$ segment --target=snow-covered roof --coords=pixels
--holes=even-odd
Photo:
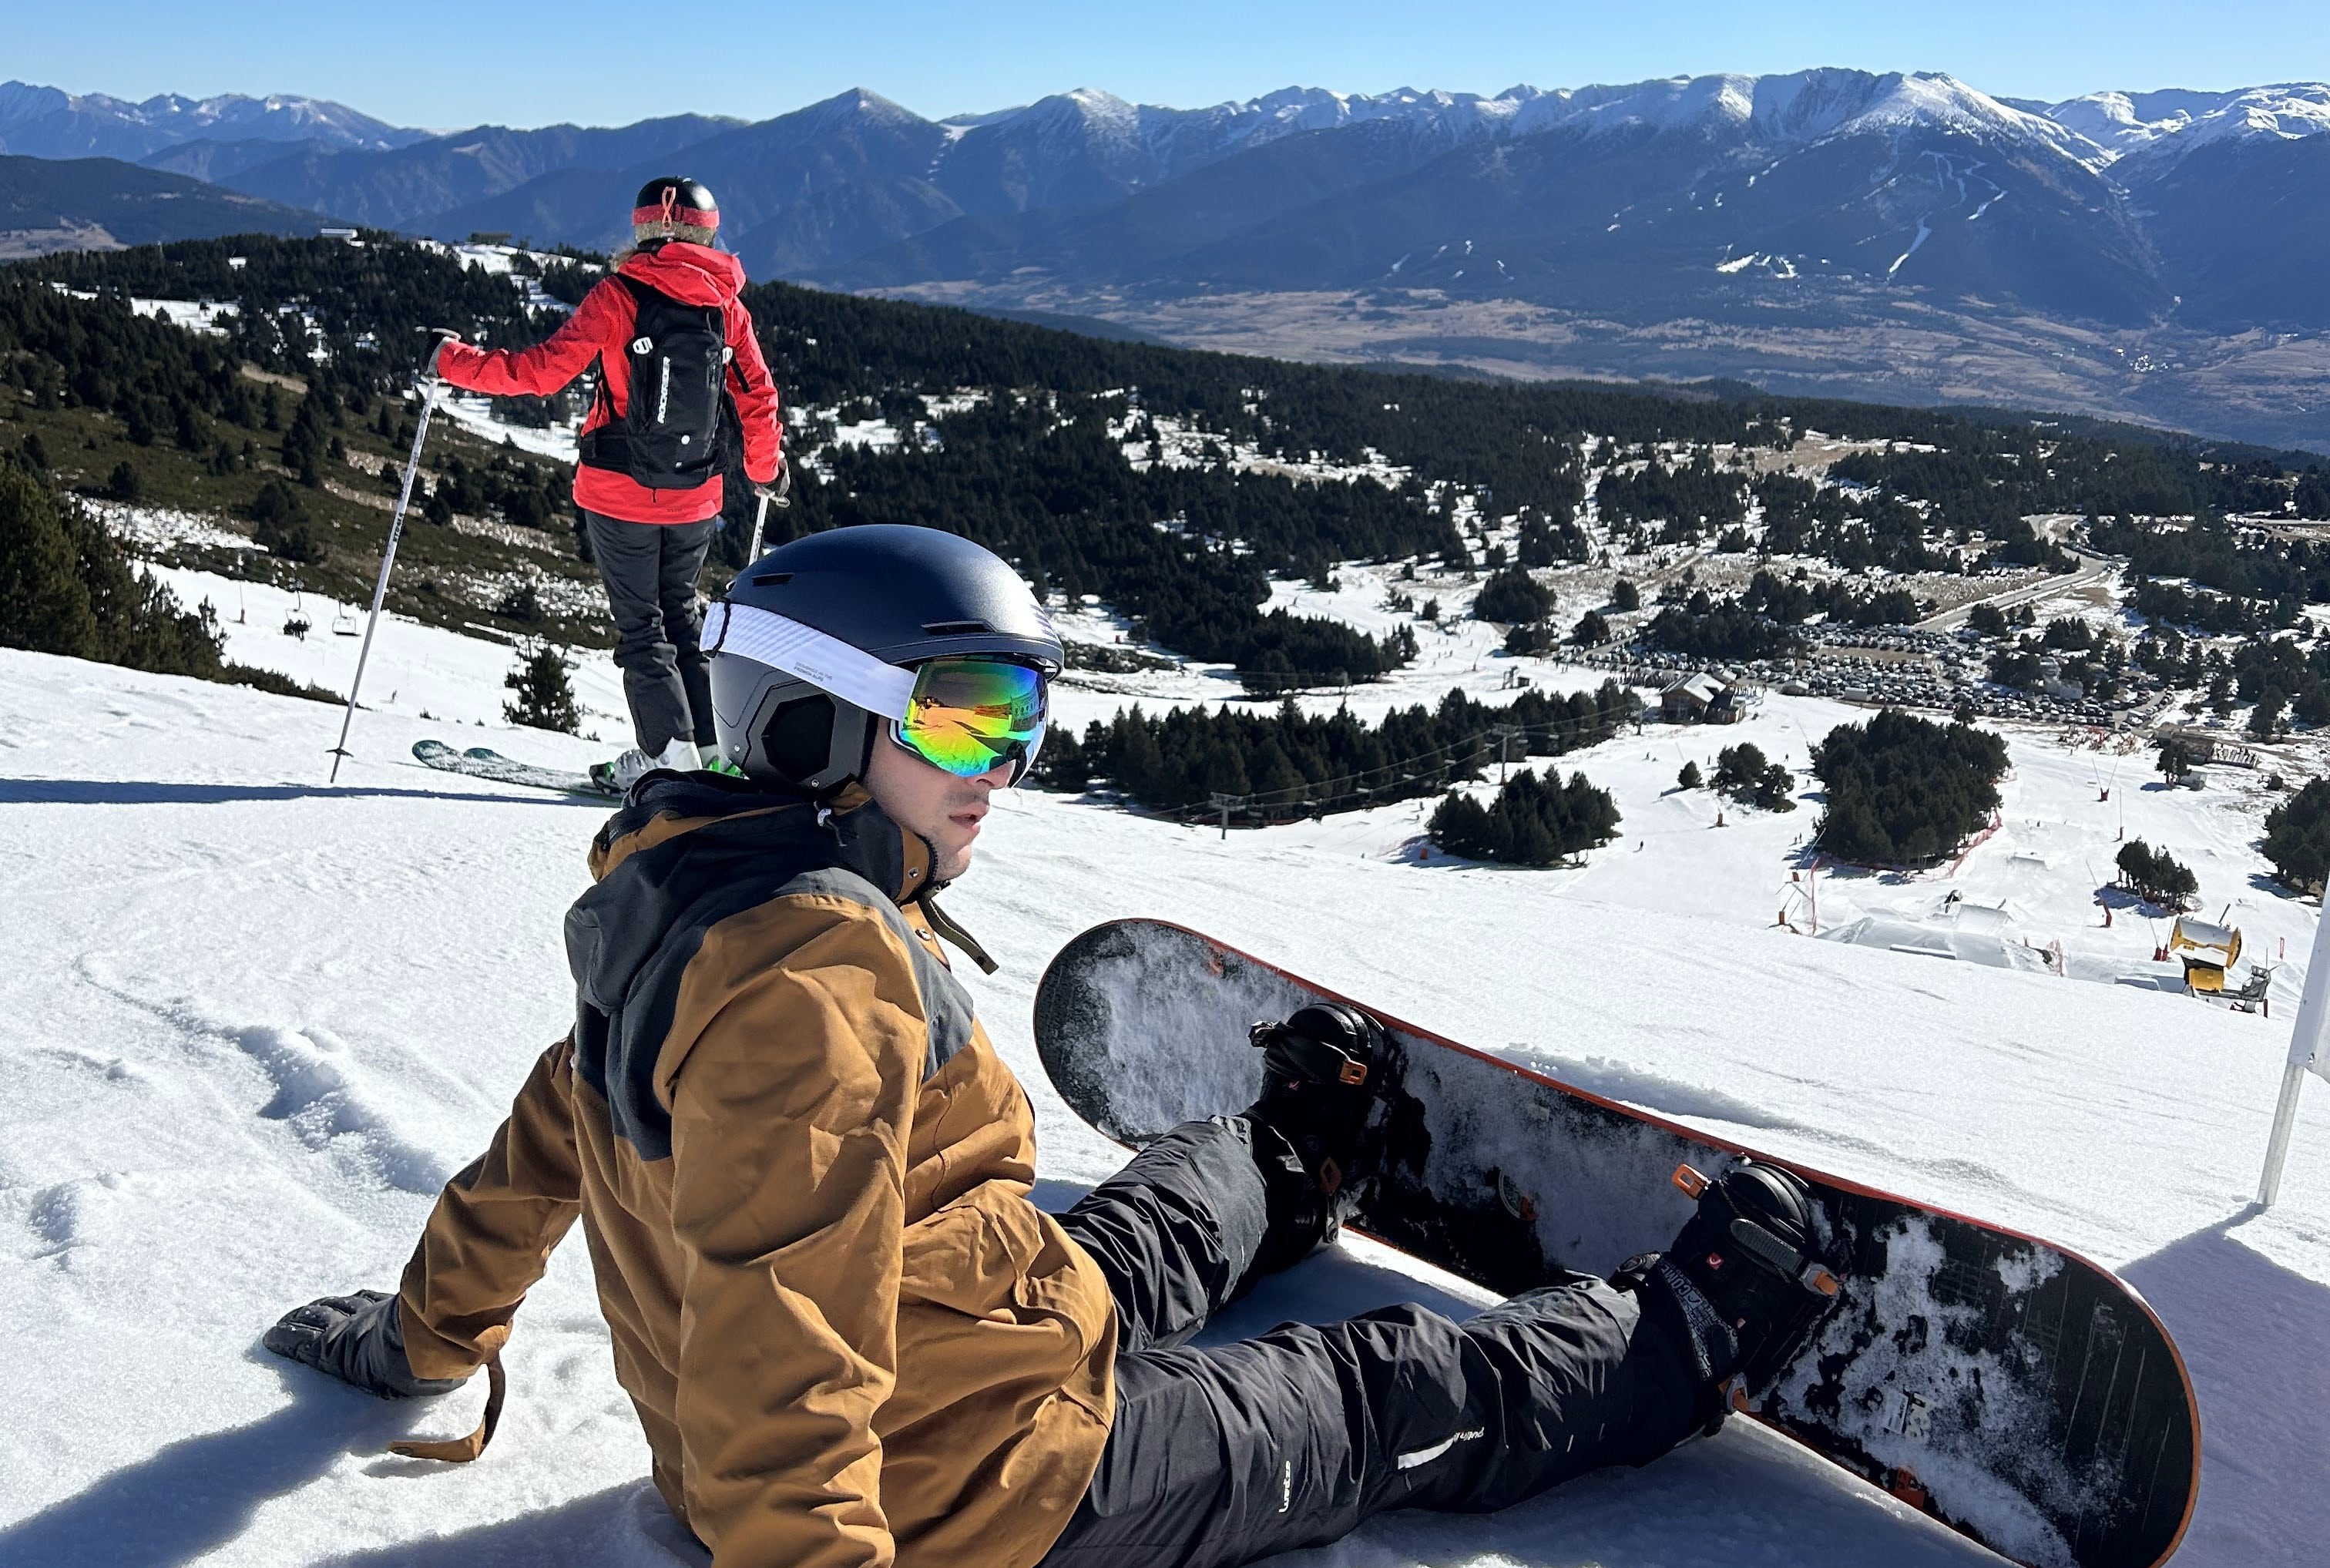
[[[1680,693],[1689,694],[1704,703],[1711,702],[1729,688],[1711,675],[1702,673],[1698,673],[1676,681],[1662,689],[1662,697]]]

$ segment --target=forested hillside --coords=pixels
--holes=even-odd
[[[1369,636],[1342,622],[1263,612],[1272,578],[1326,581],[1341,561],[1410,561],[1462,572],[1706,549],[1804,559],[1834,572],[1976,572],[1995,564],[2069,565],[2025,521],[2035,514],[2081,515],[2156,571],[2193,555],[2193,578],[2229,593],[2283,596],[2314,578],[2314,546],[2162,533],[2149,518],[2330,515],[2330,477],[2307,458],[2105,426],[1763,396],[1734,386],[1660,391],[1490,383],[1307,365],[1094,338],[965,313],[768,285],[747,295],[788,407],[788,439],[800,480],[774,536],[873,519],[931,524],[980,537],[1066,601],[1092,594],[1178,653],[1238,665],[1255,690],[1364,680],[1408,656],[1400,636]],[[492,270],[446,250],[369,234],[365,244],[252,238],[42,259],[0,270],[0,373],[17,389],[0,442],[84,495],[165,504],[252,534],[265,552],[209,549],[207,564],[354,595],[367,582],[412,417],[412,378],[434,325],[508,346],[544,335],[596,279],[598,259],[515,253]],[[392,602],[432,619],[597,641],[596,605],[566,527],[563,467],[471,430],[431,436],[425,516]],[[1710,657],[1752,656],[1790,643],[1785,628],[1812,613],[1861,622],[1910,600],[1828,578],[1715,599],[1686,592],[1628,634]],[[139,301],[211,302],[206,335],[137,314]],[[573,418],[580,392],[554,404],[497,404],[508,430]],[[1840,454],[1808,467],[1795,455],[1814,431]],[[1554,640],[1551,622],[1515,635],[1524,649]],[[719,558],[741,562],[742,526],[725,535]],[[729,516],[741,523],[749,501],[736,486]],[[2140,552],[2111,529],[2152,536]]]

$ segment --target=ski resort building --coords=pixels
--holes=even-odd
[[[2258,764],[2257,752],[2252,746],[2234,737],[2193,726],[2164,726],[2155,732],[2163,739],[2172,738],[2183,744],[2195,763],[2255,768]]]
[[[1670,722],[1726,723],[1736,723],[1742,715],[1735,687],[1709,674],[1700,672],[1671,684],[1661,692],[1662,714]]]

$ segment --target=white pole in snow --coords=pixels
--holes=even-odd
[[[332,752],[334,758],[329,781],[336,782],[337,767],[347,753],[346,747],[362,680],[417,473],[425,434],[443,383],[431,376],[419,420],[374,592],[368,619],[339,740]]]
[[[2326,904],[2317,928],[2273,1123],[2257,1200],[2261,1207],[2270,1207],[2277,1199],[2305,1075],[2321,1057],[2326,1015],[2330,1015],[2330,904]]]

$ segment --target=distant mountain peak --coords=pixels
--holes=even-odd
[[[2126,158],[2175,160],[2197,146],[2221,140],[2258,138],[2292,140],[2330,132],[2330,84],[2293,82],[2214,92],[2172,89],[2147,92],[2102,91],[2056,103],[2047,110],[2048,117],[2077,132],[2101,149],[2106,163]]]
[[[428,133],[389,126],[336,102],[279,93],[260,98],[231,93],[198,99],[165,92],[136,104],[103,94],[73,95],[57,89],[14,80],[0,84],[0,151],[49,157],[109,156],[135,161],[161,149],[199,139],[317,143],[334,148],[384,152],[425,139]]]

